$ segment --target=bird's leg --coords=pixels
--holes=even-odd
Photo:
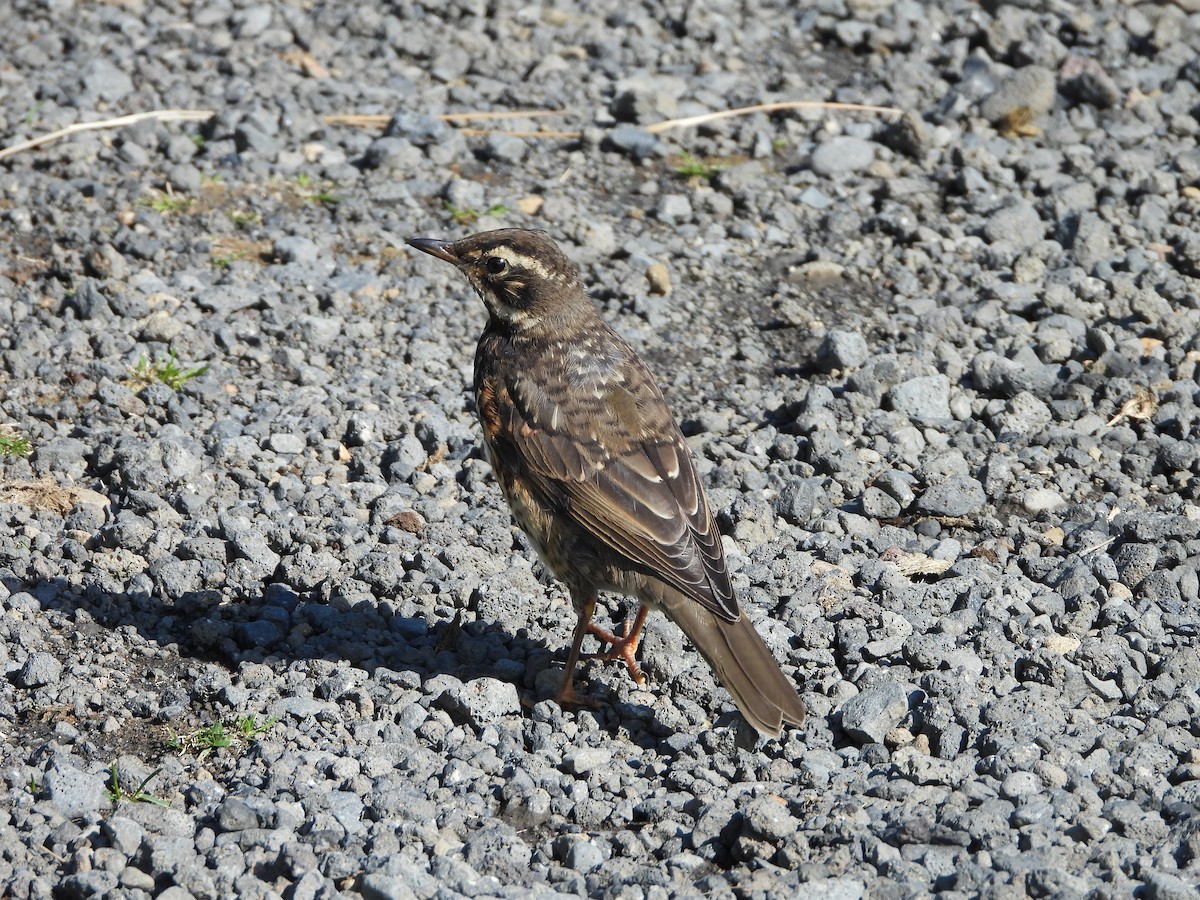
[[[578,618],[564,671],[564,675],[556,699],[560,706],[575,705],[593,706],[598,705],[595,700],[579,696],[573,686],[573,674],[581,655],[582,641],[590,629],[596,603],[595,595],[591,595],[581,602],[575,604]]]
[[[587,631],[611,646],[607,651],[587,655],[583,658],[609,661],[619,658],[624,661],[635,684],[642,685],[646,683],[646,678],[635,657],[640,641],[648,609],[644,604],[640,604],[637,612],[632,620],[626,619],[623,629],[623,635],[619,637],[592,622],[588,624]]]

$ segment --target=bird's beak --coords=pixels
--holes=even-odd
[[[453,242],[429,238],[411,238],[406,240],[410,246],[441,259],[456,265],[461,262],[455,251]]]

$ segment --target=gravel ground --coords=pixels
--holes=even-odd
[[[573,2],[400,4],[10,0],[0,12],[0,132],[4,145],[78,122],[166,107],[215,110],[215,118],[86,132],[0,160],[0,414],[34,449],[0,460],[0,895],[17,898],[731,897],[1193,897],[1200,878],[1200,291],[1200,4],[910,2],[632,4],[604,18]],[[812,711],[803,729],[760,742],[674,627],[653,620],[642,651],[651,684],[638,689],[616,663],[587,665],[581,683],[602,705],[564,713],[551,699],[574,618],[563,589],[547,582],[511,521],[480,452],[468,384],[482,309],[455,272],[403,247],[407,236],[450,237],[501,225],[545,228],[579,264],[601,310],[652,364],[695,449],[743,601]],[[905,116],[793,109],[654,133],[653,122],[758,102],[823,98],[899,107]],[[445,123],[436,114],[562,108],[560,118]],[[575,138],[471,134],[465,127],[580,129]],[[387,126],[332,125],[325,116],[352,112],[394,115]]]

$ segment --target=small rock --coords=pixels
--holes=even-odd
[[[418,145],[412,141],[403,137],[385,136],[377,139],[369,145],[363,155],[362,163],[366,168],[400,172],[409,171],[425,162],[425,157]]]
[[[141,321],[140,338],[144,341],[168,343],[180,334],[186,327],[178,318],[163,310],[159,310],[152,313]]]
[[[443,142],[449,139],[453,130],[450,126],[433,116],[417,113],[404,112],[394,116],[385,130],[385,137],[401,137],[420,148]]]
[[[217,822],[222,831],[228,832],[235,831],[242,831],[259,827],[258,817],[254,810],[242,799],[235,797],[230,797],[221,804],[216,813]]]
[[[99,810],[104,800],[104,780],[102,776],[87,773],[64,763],[56,763],[48,770],[42,784],[51,803],[66,817],[72,819],[81,817]]]
[[[595,843],[586,839],[572,839],[563,856],[563,862],[574,871],[583,872],[591,871],[601,865],[604,859],[603,853]]]
[[[1109,109],[1117,106],[1121,99],[1122,94],[1115,81],[1096,59],[1070,54],[1059,69],[1064,94],[1084,103],[1088,103],[1101,109]]]
[[[907,111],[903,116],[885,126],[880,135],[880,141],[887,146],[911,158],[919,158],[930,141],[928,129],[920,116]]]
[[[916,497],[915,488],[918,480],[911,473],[894,469],[890,469],[877,476],[874,480],[874,486],[895,499],[900,504],[901,508],[906,508],[913,503]]]
[[[802,191],[798,199],[804,204],[814,209],[821,210],[828,208],[834,202],[832,198],[813,185],[811,185]]]
[[[58,683],[61,677],[63,669],[62,663],[54,656],[45,652],[34,652],[29,656],[17,674],[16,682],[19,687],[34,688]]]
[[[71,874],[55,886],[54,896],[69,899],[113,896],[113,890],[118,884],[118,875],[104,869],[95,869]]]
[[[121,886],[131,890],[141,890],[150,894],[154,894],[155,878],[150,874],[133,866],[126,866],[118,875],[118,881]]]
[[[821,514],[829,505],[828,497],[822,483],[822,478],[794,479],[788,482],[780,492],[774,503],[777,514],[792,524],[805,527]]]
[[[1042,786],[1037,776],[1031,772],[1025,771],[1016,771],[1006,777],[1001,784],[1000,789],[1001,796],[1010,799],[1020,799],[1040,792]]]
[[[866,340],[860,333],[834,330],[827,333],[819,351],[819,359],[830,368],[846,369],[861,366],[869,356],[869,350]]]
[[[203,183],[202,175],[197,167],[189,163],[182,163],[171,166],[166,175],[170,184],[176,192],[184,194],[195,194],[201,190]]]
[[[133,819],[118,814],[105,819],[102,825],[102,831],[110,846],[120,852],[126,857],[132,856],[140,847],[145,833],[142,825]]]
[[[269,5],[251,6],[235,15],[235,32],[238,38],[245,40],[256,38],[263,34],[271,23],[272,11]]]
[[[1038,432],[1051,423],[1053,418],[1048,405],[1030,392],[1022,391],[1008,401],[1004,412],[995,417],[995,427],[999,433],[1014,433],[1024,435],[1030,435]]]
[[[282,582],[299,591],[311,590],[338,572],[341,562],[329,550],[314,551],[305,543],[295,553],[282,558],[280,575]]]
[[[529,195],[519,198],[516,202],[516,206],[521,213],[528,216],[533,216],[538,214],[542,208],[545,202],[543,197],[538,195]]]
[[[864,490],[862,496],[862,504],[864,515],[873,518],[892,518],[898,516],[903,509],[895,499],[875,486],[871,486]]]
[[[366,874],[362,879],[360,890],[364,900],[415,900],[418,896],[403,878],[390,876],[379,872]]]
[[[302,452],[307,445],[305,440],[302,436],[289,432],[272,434],[269,438],[267,444],[272,451],[287,455],[294,455]]]
[[[984,237],[991,243],[1005,241],[1020,249],[1028,248],[1042,238],[1046,230],[1035,208],[1026,200],[1018,199],[992,213],[983,228]]]
[[[653,263],[646,269],[646,275],[649,285],[651,293],[664,296],[670,293],[671,286],[669,269],[663,263]]]
[[[832,878],[816,878],[794,886],[789,895],[795,900],[863,900],[867,895],[866,885],[861,881],[848,877],[836,877]]]
[[[660,198],[656,208],[656,216],[659,220],[670,224],[691,221],[693,214],[693,209],[689,198],[682,194],[664,194]]]
[[[615,150],[636,159],[665,156],[667,148],[654,134],[636,126],[622,125],[611,130],[606,134],[602,147],[606,149]]]
[[[318,249],[315,243],[310,239],[298,236],[285,236],[276,239],[273,243],[273,255],[283,263],[304,263],[311,262],[318,256]]]
[[[790,813],[786,804],[769,797],[759,797],[752,801],[744,812],[743,831],[754,837],[765,839],[769,841],[779,841],[794,835],[798,828],[798,823],[795,817]]]
[[[928,487],[917,503],[918,511],[926,514],[958,517],[969,516],[979,511],[987,500],[982,485],[972,477],[964,475],[954,475]]]
[[[464,719],[473,725],[480,726],[520,712],[519,696],[515,684],[488,677],[483,677],[464,683],[455,678],[437,697],[435,703],[456,718]],[[430,686],[445,676],[436,676],[430,682]]]
[[[875,147],[872,142],[859,138],[844,135],[835,137],[816,148],[811,157],[810,167],[815,174],[824,177],[831,177],[868,168],[875,158]]]
[[[900,723],[908,711],[908,697],[905,688],[899,683],[889,678],[882,680],[849,699],[842,707],[842,729],[852,738],[862,743],[881,743],[886,734]]]
[[[1021,493],[1021,503],[1024,509],[1031,515],[1053,512],[1065,506],[1066,502],[1060,493],[1050,488],[1031,488]]]
[[[1000,81],[995,91],[982,102],[980,109],[982,116],[991,122],[999,122],[1022,109],[1028,110],[1030,117],[1034,118],[1046,114],[1053,108],[1056,95],[1055,74],[1042,66],[1030,65],[1011,73]]]
[[[1159,558],[1159,550],[1154,544],[1130,542],[1122,545],[1112,556],[1120,578],[1120,582],[1130,589],[1134,589],[1156,568]]]
[[[517,136],[500,134],[492,134],[486,139],[484,147],[484,155],[489,159],[507,163],[519,163],[525,156],[527,149],[527,142]]]
[[[483,826],[466,840],[461,850],[466,862],[481,874],[493,876],[505,882],[515,882],[528,876],[532,851],[513,827],[505,823],[497,822]]]
[[[615,86],[611,110],[616,120],[628,122],[651,123],[658,120],[675,116],[678,108],[677,100],[688,88],[687,81],[675,75],[640,72],[620,79]]]
[[[1156,870],[1146,871],[1144,876],[1145,892],[1144,896],[1149,900],[1188,900],[1196,897],[1198,886],[1194,880],[1185,880],[1177,875],[1167,872]],[[1195,879],[1195,870],[1190,868],[1191,876]]]
[[[612,751],[600,748],[583,747],[568,751],[563,758],[562,768],[569,774],[577,776],[585,775],[594,769],[608,764],[612,758]]]
[[[97,56],[84,68],[81,79],[85,93],[98,97],[103,100],[111,102],[118,101],[134,91],[134,84],[129,75],[106,57]]]
[[[948,377],[940,373],[910,379],[892,387],[888,394],[892,409],[906,415],[915,422],[924,423],[951,418],[949,403],[950,382]]]

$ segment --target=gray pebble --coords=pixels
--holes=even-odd
[[[108,102],[120,101],[134,90],[133,81],[128,74],[106,57],[93,57],[85,67],[81,75],[81,83],[85,93]]]
[[[1186,900],[1195,896],[1200,883],[1194,878],[1186,879],[1170,872],[1151,870],[1144,875],[1145,893],[1148,900]]]
[[[949,398],[950,392],[950,381],[943,373],[910,379],[894,386],[887,392],[892,409],[902,413],[915,421],[926,423],[950,418]]]
[[[566,865],[577,872],[586,872],[594,870],[602,864],[604,859],[602,852],[593,841],[584,839],[573,839],[566,850],[563,859]]]
[[[267,5],[261,5],[248,7],[236,14],[234,19],[235,33],[239,39],[251,39],[259,37],[264,33],[271,23],[272,13],[271,7]]]
[[[41,651],[30,654],[16,675],[16,682],[19,687],[32,688],[57,684],[62,676],[63,666],[59,660],[51,654]]]
[[[1154,544],[1130,542],[1122,544],[1112,555],[1119,575],[1121,583],[1132,589],[1137,587],[1157,566],[1160,554],[1158,549]]]
[[[770,797],[760,797],[751,802],[744,812],[743,830],[750,835],[772,841],[779,841],[794,834],[798,827],[798,822],[790,813],[786,804]]]
[[[1003,241],[1022,249],[1030,247],[1042,238],[1045,229],[1035,208],[1029,202],[1016,199],[992,213],[984,227],[984,235],[992,243]]]
[[[92,870],[68,875],[58,886],[57,894],[69,898],[85,898],[97,896],[106,896],[118,886],[118,877],[114,873],[104,870]]]
[[[816,210],[824,210],[831,206],[834,202],[833,198],[815,186],[809,186],[803,190],[799,196],[800,202]]]
[[[859,171],[866,168],[875,160],[875,146],[872,142],[847,135],[835,137],[817,147],[811,158],[811,167],[814,173],[822,177],[835,177],[845,173]]]
[[[289,455],[295,455],[304,451],[307,445],[303,437],[295,433],[286,432],[272,434],[267,442],[267,446],[274,452]]]
[[[656,210],[656,216],[661,220],[668,223],[686,222],[692,220],[693,212],[691,203],[688,197],[682,194],[665,194],[660,197]]]
[[[103,776],[82,771],[63,761],[57,761],[46,773],[42,785],[51,803],[67,818],[77,818],[92,814],[101,809],[104,802],[104,780]]]
[[[820,356],[830,367],[841,369],[858,367],[865,362],[869,354],[868,346],[864,337],[856,332],[833,330],[828,332],[821,346]]]
[[[1000,787],[1001,796],[1011,799],[1018,800],[1040,792],[1042,788],[1040,780],[1033,772],[1020,771],[1012,773],[1005,778]]]
[[[463,847],[463,855],[468,864],[484,875],[494,875],[507,881],[520,879],[528,869],[532,853],[531,849],[511,826],[503,823],[486,824],[469,837]]]
[[[1055,512],[1065,506],[1066,502],[1060,493],[1050,488],[1031,488],[1021,493],[1020,498],[1021,504],[1027,513],[1034,516]]]
[[[527,145],[522,138],[506,135],[490,135],[484,144],[484,151],[487,158],[500,162],[512,164],[519,163],[525,156]]]
[[[585,775],[592,770],[606,765],[611,761],[612,755],[611,751],[598,748],[583,747],[570,751],[563,756],[563,769],[570,774],[577,776]]]
[[[956,475],[927,487],[917,501],[917,510],[928,515],[969,516],[977,513],[987,499],[981,484],[972,477],[964,475]]]
[[[1026,108],[1034,119],[1046,114],[1053,108],[1056,95],[1056,80],[1053,72],[1041,66],[1030,65],[1014,71],[1000,81],[995,91],[982,102],[980,109],[982,116],[992,122],[998,122],[1022,108]]]
[[[314,241],[304,237],[294,236],[284,236],[276,239],[273,243],[272,251],[274,256],[282,262],[287,263],[312,263],[318,255],[318,249]]]
[[[902,721],[908,710],[908,695],[904,687],[894,680],[884,679],[849,699],[841,708],[841,728],[853,739],[860,742],[880,743],[886,734]]]
[[[436,704],[456,718],[460,718],[476,726],[488,724],[520,711],[519,695],[513,684],[486,677],[475,679],[465,683],[448,676],[437,676],[427,683],[426,688],[435,698]]]
[[[822,479],[816,478],[791,480],[784,486],[774,504],[778,515],[794,525],[807,526],[828,507],[828,499],[822,485]]]
[[[231,797],[224,801],[216,811],[216,820],[222,831],[244,831],[248,829],[259,827],[258,815],[245,801],[235,797]]]
[[[618,151],[636,159],[665,156],[667,149],[656,135],[635,126],[623,125],[613,128],[605,134],[604,144],[606,148]]]

